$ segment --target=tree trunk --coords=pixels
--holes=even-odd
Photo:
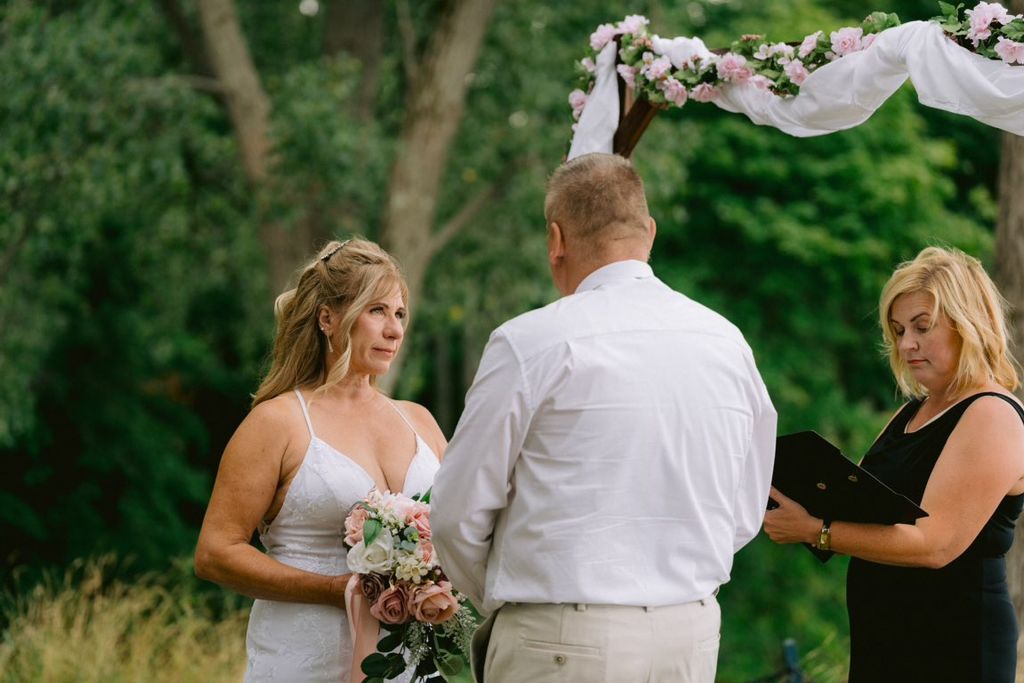
[[[997,227],[995,277],[1000,290],[1009,303],[1011,335],[1016,357],[1020,359],[1024,346],[1024,138],[1004,132],[999,180],[999,215]],[[1024,624],[1024,518],[1018,520],[1015,542],[1007,556],[1008,581],[1019,624]],[[1017,680],[1024,680],[1024,629],[1018,641],[1018,665]],[[1015,0],[1011,11],[1017,13],[1024,12],[1024,0]],[[1018,396],[1024,398],[1024,390],[1018,390]]]
[[[1010,305],[1011,334],[1014,340],[1015,356],[1019,358],[1024,350],[1024,138],[1004,132],[999,183],[999,220],[997,228],[996,267],[996,282]],[[1008,580],[1019,623],[1024,624],[1024,517],[1017,523],[1016,540],[1007,557]],[[1024,673],[1024,635],[1018,641],[1018,680]],[[1018,390],[1018,395],[1024,400],[1024,391]]]
[[[429,264],[439,244],[433,233],[440,187],[450,147],[461,120],[470,73],[476,61],[496,0],[453,0],[431,36],[416,82],[411,91],[391,176],[386,217],[380,232],[380,242],[399,262],[407,279],[413,306],[418,299]],[[399,369],[395,367],[381,383],[386,388],[391,387]]]
[[[362,72],[358,96],[353,108],[358,118],[365,120],[372,117],[379,79],[381,56],[383,45],[384,11],[385,3],[375,0],[331,0],[327,7],[323,52],[328,56],[334,56],[341,52],[346,52],[362,64]]]
[[[199,0],[198,6],[206,48],[212,70],[223,86],[226,106],[238,143],[246,176],[256,191],[265,185],[270,173],[270,154],[269,119],[271,106],[249,52],[246,40],[242,32],[233,0]],[[303,234],[297,234],[274,222],[264,222],[259,232],[267,259],[270,286],[273,292],[281,291],[287,283],[295,267],[312,248]]]

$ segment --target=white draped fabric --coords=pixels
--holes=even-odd
[[[882,31],[868,49],[845,56],[818,68],[805,81],[798,96],[784,99],[749,83],[724,85],[714,104],[727,111],[746,114],[755,124],[772,126],[798,138],[822,135],[858,126],[871,116],[909,77],[922,104],[967,116],[1017,135],[1024,135],[1024,66],[1013,66],[977,55],[952,42],[937,23],[916,21]],[[598,60],[597,84],[582,112],[568,158],[595,151],[611,152],[618,114],[617,90],[600,86],[616,79],[614,60],[606,60],[607,46]]]

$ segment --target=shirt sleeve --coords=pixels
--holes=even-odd
[[[500,329],[493,333],[485,349],[474,381],[467,394],[465,408],[435,479],[431,501],[432,540],[443,570],[457,590],[464,593],[479,609],[483,604],[487,560],[491,547],[491,538],[498,515],[507,507],[512,473],[521,449],[530,417],[529,394],[520,360],[511,342]]]
[[[749,360],[752,376],[755,412],[752,433],[743,474],[737,492],[734,507],[736,526],[734,541],[734,554],[756,536],[762,525],[770,489],[774,462],[777,426],[777,414],[751,356]]]

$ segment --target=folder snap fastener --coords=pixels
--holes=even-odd
[[[554,660],[557,664],[561,665],[565,664],[567,660],[566,656],[559,654],[554,656]]]

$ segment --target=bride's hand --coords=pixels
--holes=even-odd
[[[817,541],[822,524],[822,520],[811,516],[804,507],[772,487],[770,497],[779,506],[766,512],[763,527],[766,533],[772,541],[782,544],[793,543],[813,543]]]
[[[380,626],[379,621],[370,613],[370,604],[363,594],[358,575],[352,575],[345,590],[345,604],[353,645],[353,651],[350,683],[362,683],[365,677],[361,669],[361,664],[366,657],[377,651],[377,643],[379,638]]]

